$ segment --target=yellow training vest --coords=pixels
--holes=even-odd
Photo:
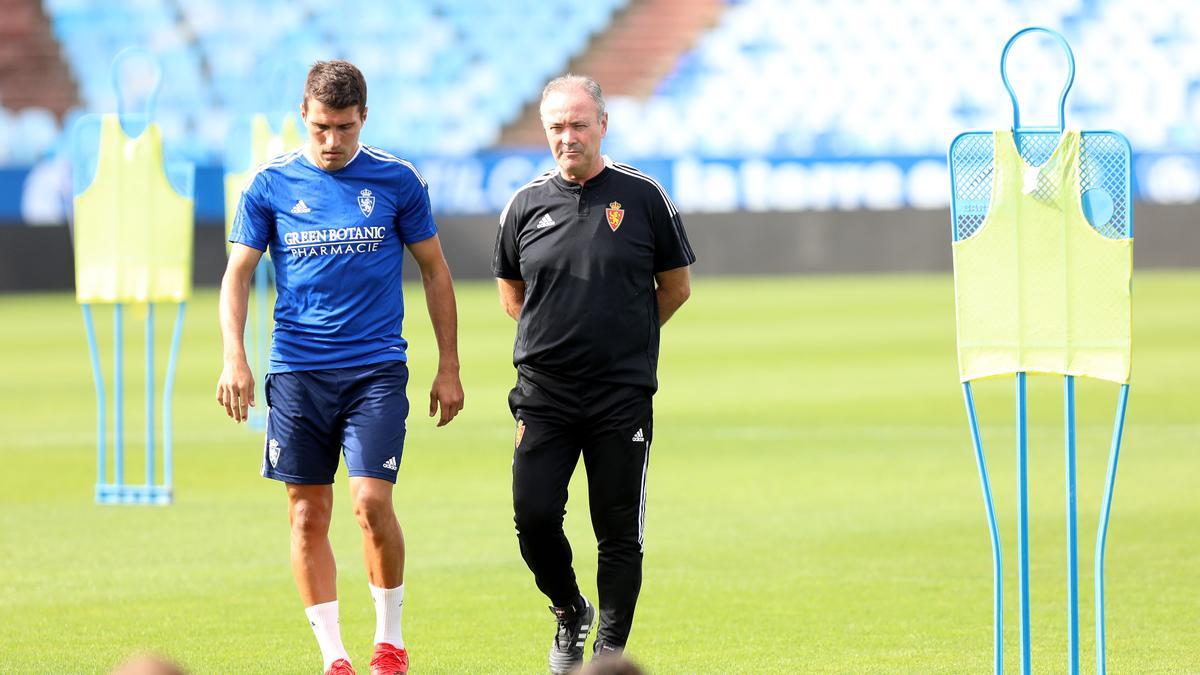
[[[1030,167],[1019,154],[1011,131],[996,131],[991,204],[982,226],[970,237],[953,244],[960,380],[964,381],[1017,372],[1067,374],[1128,383],[1131,365],[1131,305],[1132,239],[1108,239],[1094,230],[1082,212],[1079,185],[1080,132],[1066,130],[1049,160],[1040,167]]]
[[[189,298],[192,287],[193,199],[177,194],[165,175],[161,134],[157,124],[148,124],[139,138],[129,138],[122,129],[117,115],[109,114],[102,117],[96,176],[83,193],[75,197],[74,243],[77,301],[81,303],[182,302]]]
[[[253,116],[251,123],[251,165],[246,171],[225,173],[224,182],[225,208],[225,230],[227,252],[230,245],[228,241],[239,204],[241,195],[247,186],[249,180],[253,177],[258,166],[269,159],[300,147],[304,142],[293,116],[289,115],[284,119],[280,133],[275,135],[271,130],[267,116],[261,113]]]

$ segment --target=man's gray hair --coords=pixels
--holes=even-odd
[[[569,73],[551,80],[542,91],[542,103],[553,92],[572,90],[581,90],[587,94],[597,106],[597,118],[603,118],[605,111],[605,101],[599,84],[590,77]]]

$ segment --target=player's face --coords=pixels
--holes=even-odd
[[[328,107],[319,101],[310,98],[301,106],[301,113],[306,125],[314,161],[322,169],[329,171],[336,171],[344,167],[357,150],[359,136],[366,117],[366,107],[361,111],[355,106],[340,109]]]
[[[551,151],[563,177],[574,182],[585,181],[599,173],[603,167],[603,159],[601,153],[601,142],[607,130],[607,112],[602,116],[598,115],[598,105],[581,89],[569,89],[550,93],[541,105],[541,119]]]

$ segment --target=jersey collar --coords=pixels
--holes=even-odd
[[[600,184],[608,178],[613,172],[610,167],[612,166],[612,160],[606,155],[602,157],[604,161],[601,171],[591,178],[586,181],[585,186],[589,187]],[[573,192],[578,192],[584,187],[577,183],[569,181],[561,176],[561,172],[555,171],[552,179],[555,185],[562,189]]]
[[[337,173],[342,171],[349,167],[362,152],[363,144],[359,143],[354,154],[341,169],[333,172],[326,171],[319,166],[315,160],[312,149],[311,144],[305,144],[303,154],[306,160],[314,167],[327,173]]]

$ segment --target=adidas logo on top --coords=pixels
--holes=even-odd
[[[397,470],[397,463],[395,457],[390,457],[383,465],[384,468],[390,470]]]
[[[548,212],[547,214],[543,215],[542,218],[537,221],[536,226],[537,229],[541,229],[553,226],[556,224]]]
[[[310,209],[301,198],[291,209],[291,213],[295,214],[299,214],[310,213],[312,209]]]
[[[644,442],[645,440],[643,429],[639,428],[633,436],[632,439],[633,442]]]

